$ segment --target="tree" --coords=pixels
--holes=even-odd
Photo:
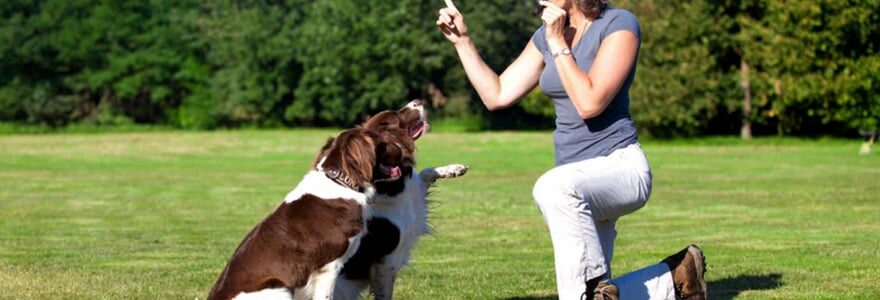
[[[297,125],[349,126],[366,114],[394,107],[415,96],[429,99],[436,116],[465,116],[486,128],[552,127],[553,103],[535,90],[517,107],[489,114],[483,107],[460,66],[454,50],[438,32],[433,21],[442,3],[421,1],[285,0],[280,1],[232,0],[198,1],[0,0],[0,122],[26,122],[63,126],[72,122],[106,124],[147,123],[192,128]],[[853,1],[710,0],[620,0],[613,4],[634,11],[642,26],[642,45],[631,97],[633,118],[643,134],[663,137],[740,133],[745,137],[770,133],[802,135],[828,134],[855,135],[857,129],[877,129],[880,112],[880,13],[880,0]],[[516,58],[540,23],[530,2],[490,0],[458,2],[467,19],[474,40],[487,63],[499,73]]]
[[[184,78],[204,78],[189,88],[190,92],[184,99],[179,112],[181,126],[189,127],[237,126],[246,124],[267,125],[280,124],[284,119],[285,111],[293,100],[293,91],[299,83],[302,65],[295,54],[296,49],[303,47],[298,42],[295,30],[303,21],[303,8],[307,2],[300,0],[279,1],[270,3],[262,1],[237,1],[226,0],[213,2],[202,8],[207,12],[188,18],[197,21],[193,25],[198,35],[198,46],[202,53],[186,72],[177,75]]]
[[[435,4],[411,0],[389,2],[379,1],[328,0],[310,3],[302,25],[296,29],[299,47],[292,52],[302,64],[303,72],[291,106],[287,110],[285,116],[289,120],[301,123],[318,123],[351,124],[366,113],[398,106],[407,99],[424,95],[427,83],[436,82],[436,76],[442,76],[443,56],[440,52],[441,41],[431,18],[415,17],[436,14]]]
[[[880,8],[880,1],[829,1],[797,2],[778,0],[724,1],[711,3],[721,9],[730,46],[738,60],[729,59],[722,62],[728,65],[739,64],[743,74],[753,73],[754,80],[744,80],[744,87],[752,87],[743,94],[754,92],[759,100],[757,115],[751,113],[751,118],[765,124],[775,121],[778,134],[793,133],[799,134],[840,133],[842,129],[876,124],[878,100],[870,95],[876,94],[876,65],[878,58],[878,18],[873,12]],[[743,111],[752,106],[744,100]]]
[[[631,91],[631,110],[635,122],[643,134],[663,137],[676,136],[689,136],[709,132],[713,121],[726,118],[729,110],[728,95],[732,92],[728,84],[732,79],[720,69],[718,50],[723,42],[719,24],[710,6],[704,1],[647,0],[643,1],[621,1],[620,5],[633,11],[639,19],[642,33],[637,75]]]
[[[35,3],[27,2],[7,2],[1,7],[5,22],[0,27],[5,39],[0,77],[0,99],[6,116],[57,125],[80,120],[117,122],[113,116],[123,115],[136,121],[152,123],[165,121],[164,107],[175,105],[180,82],[172,77],[189,53],[180,28],[172,24],[177,13],[188,8],[187,4],[175,1],[125,2],[77,0],[73,1],[48,0]]]

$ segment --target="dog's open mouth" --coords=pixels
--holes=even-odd
[[[429,127],[429,124],[425,121],[420,121],[420,122],[411,128],[410,127],[409,133],[410,137],[414,139],[415,140],[417,139],[427,131]]]
[[[401,177],[402,173],[401,168],[398,166],[392,166],[384,164],[379,164],[380,171],[385,175],[389,177],[381,180],[382,181],[391,181],[396,180]]]

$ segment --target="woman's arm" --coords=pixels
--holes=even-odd
[[[455,46],[458,54],[468,78],[478,93],[485,106],[490,110],[502,109],[514,104],[537,85],[542,70],[544,66],[542,55],[531,41],[516,60],[502,72],[499,77],[481,58],[473,43],[469,41]]]
[[[638,39],[633,33],[626,31],[617,31],[604,39],[589,73],[584,73],[576,64],[571,55],[561,55],[554,59],[557,68],[564,88],[582,119],[587,119],[595,117],[602,113],[617,94],[632,69],[638,49]],[[552,51],[560,51],[564,46],[556,48],[549,46]]]
[[[554,59],[563,87],[583,120],[595,117],[601,114],[618,93],[635,63],[639,45],[639,39],[634,33],[627,31],[618,31],[609,35],[602,41],[594,62],[588,73],[583,72],[577,65],[572,55],[559,55]],[[565,11],[553,5],[545,5],[545,13],[552,10],[558,13],[555,18],[544,18],[548,28],[546,32],[548,47],[552,53],[557,53],[568,46],[563,37]]]
[[[447,7],[440,10],[437,25],[449,41],[453,43],[468,78],[478,93],[485,106],[490,110],[505,108],[514,104],[522,97],[537,85],[544,64],[542,55],[533,42],[529,43],[517,59],[499,76],[484,62],[470,37],[465,23],[461,14],[450,0],[446,0]]]

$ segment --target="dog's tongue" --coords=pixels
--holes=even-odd
[[[399,167],[397,166],[392,167],[384,165],[383,166],[382,164],[381,169],[383,173],[391,178],[396,178],[401,176],[401,171]]]
[[[410,135],[414,140],[419,138],[425,131],[427,131],[428,125],[429,127],[428,123],[423,121],[424,122],[420,122],[412,128],[410,130]]]

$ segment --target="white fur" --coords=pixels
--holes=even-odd
[[[337,259],[327,264],[311,275],[307,283],[304,287],[297,289],[294,293],[295,295],[294,300],[325,299],[333,299],[333,290],[337,280],[339,273],[344,265],[344,262],[348,260],[349,256],[348,257]]]
[[[335,291],[336,299],[360,299],[361,293],[369,287],[376,299],[393,299],[393,285],[398,272],[408,263],[410,256],[420,237],[430,232],[427,221],[427,196],[428,188],[439,178],[450,178],[463,175],[467,170],[467,166],[456,164],[442,167],[425,169],[418,174],[414,174],[406,183],[403,191],[392,197],[376,193],[376,198],[372,206],[372,216],[386,218],[400,230],[400,241],[397,247],[379,263],[373,266],[370,272],[371,282],[353,280],[342,277],[338,279]]]
[[[288,288],[278,288],[264,289],[256,292],[246,293],[243,292],[237,295],[232,299],[236,300],[257,300],[266,299],[289,300],[294,300]]]
[[[425,120],[427,119],[427,113],[424,108],[424,105],[418,104],[420,105],[416,105],[416,101],[411,101],[405,106],[411,109],[414,109],[418,111],[420,115],[420,120],[424,121]]]
[[[344,255],[323,266],[317,271],[310,275],[307,283],[304,287],[296,289],[292,296],[288,288],[274,288],[261,290],[256,292],[239,294],[233,299],[282,299],[286,300],[315,299],[333,299],[333,293],[339,273],[344,265],[356,252],[360,245],[360,241],[366,232],[366,222],[364,222],[362,231],[349,239],[349,244]],[[306,194],[310,194],[322,199],[348,199],[356,201],[362,209],[363,220],[369,220],[371,216],[371,210],[368,204],[376,194],[371,186],[365,193],[360,193],[343,186],[328,178],[323,171],[309,171],[297,187],[286,195],[284,202],[289,203],[299,200]]]
[[[323,171],[311,171],[305,175],[303,179],[295,189],[288,193],[284,199],[285,204],[298,200],[305,194],[311,194],[320,198],[325,199],[343,198],[355,200],[360,205],[365,206],[374,195],[374,190],[370,187],[366,192],[362,193],[355,191],[343,186],[328,178]]]

